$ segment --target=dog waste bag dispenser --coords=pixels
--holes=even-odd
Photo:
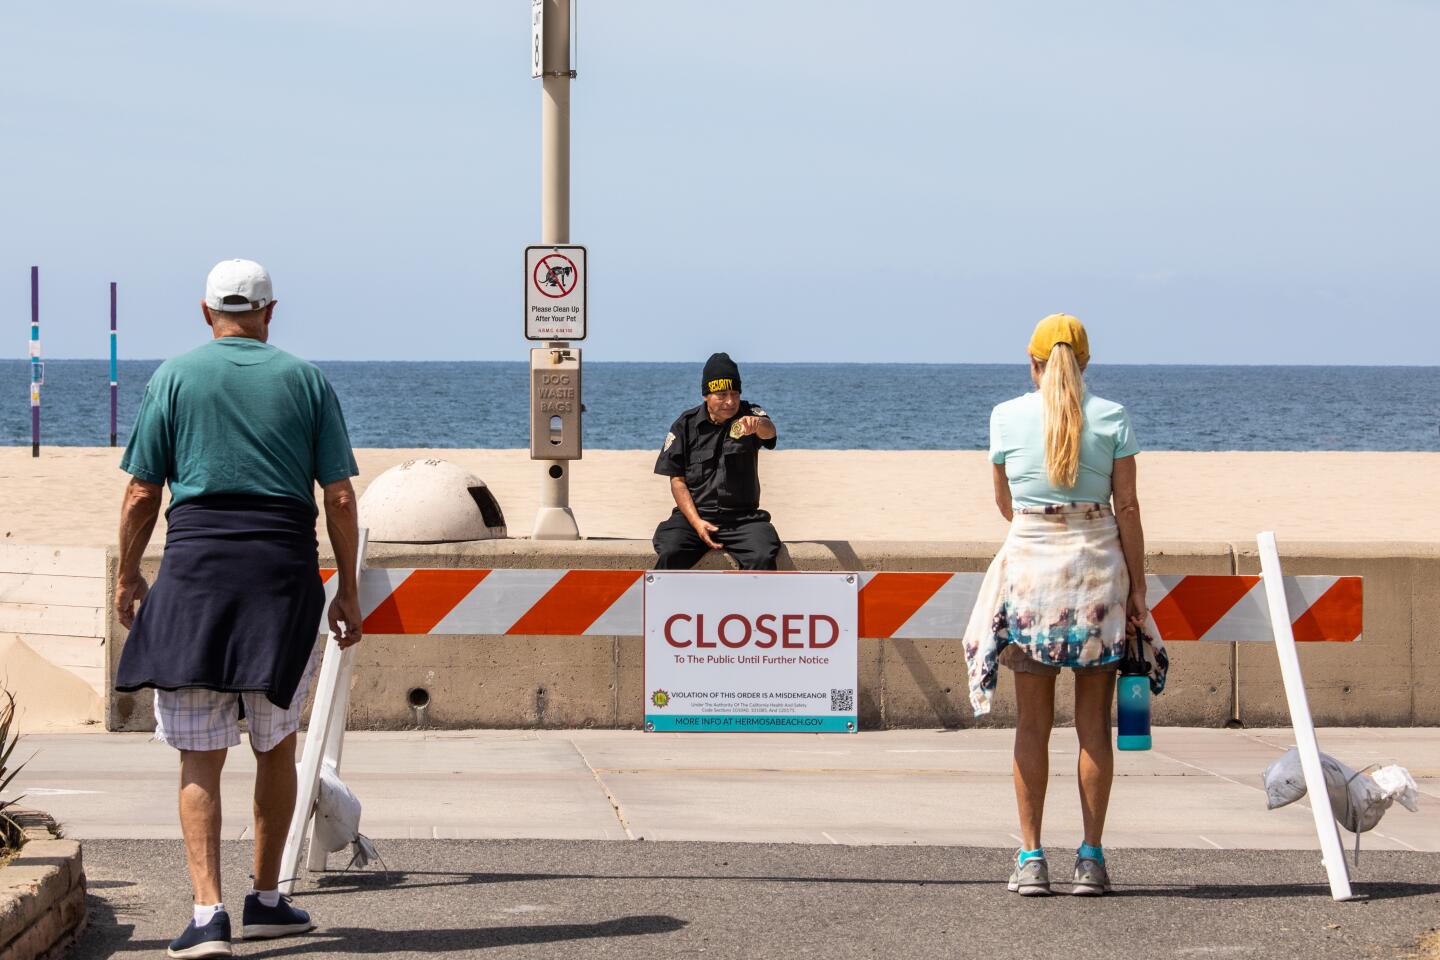
[[[537,460],[576,460],[582,457],[581,424],[581,350],[574,348],[540,348],[531,350],[530,369],[531,458]]]

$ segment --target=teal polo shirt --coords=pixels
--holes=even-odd
[[[359,474],[338,398],[319,368],[269,344],[243,337],[223,337],[162,363],[149,381],[120,467],[140,480],[171,486],[171,507],[199,497],[221,494],[242,494],[291,498],[315,506],[314,483],[325,485]]]

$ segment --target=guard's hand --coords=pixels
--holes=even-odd
[[[362,619],[357,594],[338,594],[332,602],[328,611],[328,620],[330,632],[336,637],[338,645],[342,650],[354,645],[362,639]]]
[[[718,550],[723,549],[720,544],[711,538],[710,534],[720,529],[715,525],[701,520],[698,524],[694,525],[694,529],[703,541],[712,549]]]
[[[127,630],[132,627],[135,613],[135,604],[142,602],[148,591],[148,582],[138,574],[128,576],[123,574],[117,577],[114,605],[115,611],[120,622]]]
[[[763,418],[751,415],[740,418],[736,421],[739,427],[740,436],[749,436],[757,433],[759,424]]]
[[[1145,589],[1141,587],[1130,591],[1127,601],[1127,615],[1126,632],[1127,638],[1133,639],[1137,631],[1145,627],[1149,614]]]

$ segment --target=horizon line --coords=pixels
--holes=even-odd
[[[1283,363],[1257,361],[1240,363],[1155,361],[1096,362],[1092,365],[1108,367],[1293,367],[1375,369],[1440,369],[1438,363],[1347,363],[1325,362]],[[785,366],[851,366],[1016,367],[1024,365],[1017,361],[915,361],[903,360],[881,361],[843,360],[746,360],[746,367]],[[333,363],[447,363],[528,363],[527,358],[505,359],[347,359],[299,357],[308,362],[320,364]],[[648,364],[652,365],[703,364],[702,360],[688,358],[680,360],[626,360],[622,359],[590,360],[589,364]],[[93,362],[109,364],[109,356],[93,357],[40,357],[41,362]],[[118,357],[119,362],[164,362],[169,357]],[[28,356],[4,358],[28,366],[32,361]]]

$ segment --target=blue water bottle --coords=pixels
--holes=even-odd
[[[1150,750],[1152,745],[1150,726],[1150,701],[1151,695],[1148,675],[1122,674],[1117,679],[1117,748],[1121,750]]]
[[[1117,749],[1122,750],[1149,750],[1152,746],[1150,725],[1151,693],[1148,666],[1140,649],[1143,640],[1138,635],[1133,642],[1127,642],[1126,656],[1121,662],[1117,685]]]

